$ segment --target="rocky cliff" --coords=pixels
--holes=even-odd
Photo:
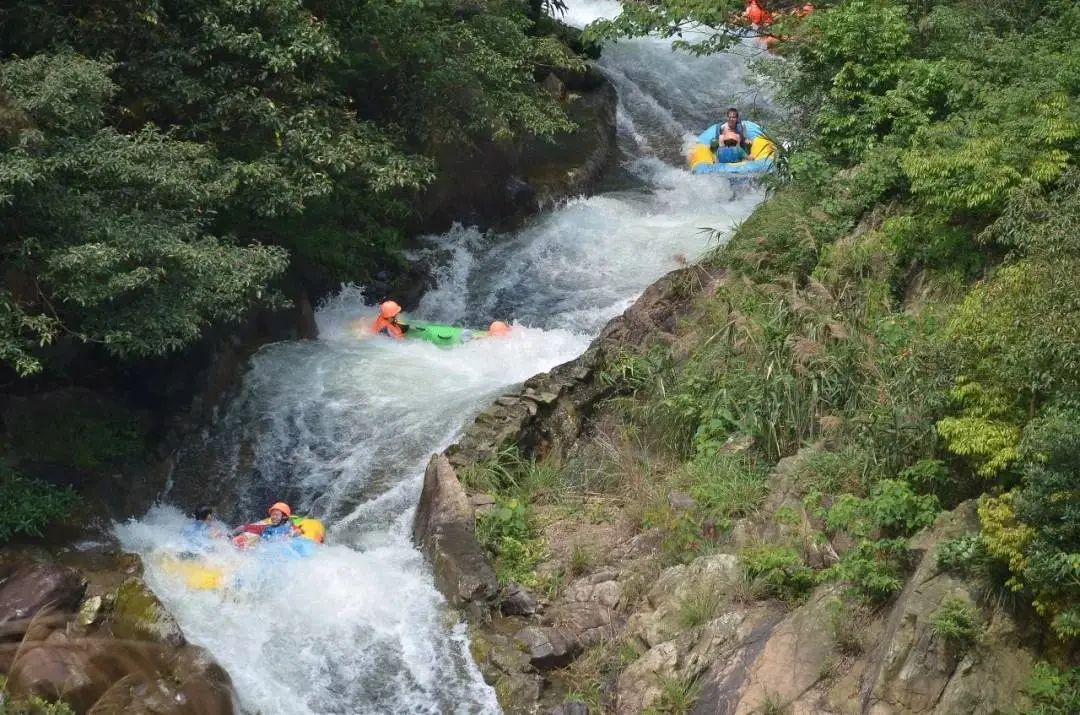
[[[768,496],[757,511],[726,525],[706,523],[685,538],[706,542],[701,555],[681,563],[671,560],[670,534],[629,513],[633,499],[614,500],[580,486],[562,487],[579,493],[552,498],[538,491],[534,505],[545,555],[536,565],[536,587],[497,582],[488,562],[472,570],[488,551],[475,539],[474,510],[490,509],[494,498],[466,490],[456,477],[492,460],[509,445],[540,460],[561,460],[565,484],[582,485],[592,452],[611,454],[618,439],[608,428],[619,407],[608,370],[631,346],[639,354],[656,342],[681,350],[678,322],[699,296],[712,293],[727,277],[701,268],[690,268],[665,276],[607,328],[582,357],[531,379],[487,409],[444,456],[434,457],[421,499],[415,538],[432,560],[439,588],[470,620],[474,656],[508,713],[679,712],[718,715],[761,713],[958,714],[1023,711],[1024,687],[1040,646],[1024,626],[1024,617],[988,595],[985,582],[948,571],[938,564],[939,545],[979,529],[972,501],[946,512],[909,542],[904,590],[882,605],[853,606],[841,582],[818,585],[796,599],[766,588],[749,573],[739,554],[762,545],[792,550],[802,562],[825,570],[853,545],[842,532],[828,535],[818,513],[806,508],[800,485],[814,445],[780,461],[767,478]],[[692,507],[693,496],[666,488],[658,494],[659,510],[670,515]],[[959,609],[968,620],[964,634],[952,633],[940,624],[949,609]],[[437,528],[455,536],[441,541],[427,524],[435,513],[444,515]],[[747,447],[734,439],[724,449],[734,454]],[[649,490],[651,477],[631,489]]]

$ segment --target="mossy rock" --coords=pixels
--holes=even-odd
[[[178,647],[184,645],[186,641],[180,626],[157,597],[147,586],[142,579],[133,577],[124,581],[116,591],[110,622],[111,631],[116,638],[152,641]]]

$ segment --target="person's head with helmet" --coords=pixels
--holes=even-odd
[[[402,310],[399,304],[391,300],[383,301],[379,306],[379,314],[374,323],[372,328],[374,333],[379,334],[384,332],[392,337],[399,338],[403,337],[406,327],[398,321],[398,316]]]
[[[276,502],[268,510],[269,520],[272,526],[276,526],[281,524],[289,519],[292,515],[290,506],[283,502]]]
[[[511,327],[505,322],[496,320],[491,323],[488,330],[488,336],[503,336],[509,334]]]

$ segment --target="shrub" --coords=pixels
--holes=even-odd
[[[979,633],[979,619],[973,606],[963,598],[953,596],[945,598],[931,617],[931,627],[935,635],[962,647],[968,647],[976,641]]]
[[[745,456],[735,455],[718,455],[712,458],[700,458],[687,465],[685,471],[690,484],[691,493],[699,505],[721,525],[728,526],[731,520],[754,513],[767,496],[768,490],[764,472]]]
[[[937,547],[936,558],[938,566],[946,570],[966,574],[978,568],[986,559],[988,555],[984,543],[978,534],[966,534],[959,537],[942,541]]]
[[[515,581],[531,587],[538,583],[533,569],[543,554],[542,544],[535,534],[527,506],[516,499],[499,498],[493,508],[477,517],[477,538],[493,558],[496,572],[501,583]]]
[[[815,578],[813,570],[806,566],[800,556],[793,548],[784,546],[765,545],[744,549],[739,555],[745,575],[760,592],[766,595],[788,601],[794,601],[803,597],[814,586]]]
[[[0,543],[8,541],[17,535],[42,536],[45,529],[50,525],[65,519],[78,502],[78,496],[69,488],[59,488],[42,481],[21,476],[0,465],[0,512],[5,515],[0,521]]]
[[[1080,668],[1060,669],[1045,662],[1035,663],[1026,690],[1032,701],[1032,706],[1027,715],[1073,715],[1080,711]]]
[[[886,479],[876,483],[869,498],[862,499],[849,494],[841,495],[826,514],[825,521],[829,529],[835,531],[843,530],[855,536],[865,538],[880,533],[887,535],[906,535],[931,524],[941,510],[936,497],[932,495],[916,495],[906,482]]]
[[[907,568],[907,540],[899,539],[863,540],[853,549],[844,554],[841,560],[825,572],[826,578],[847,583],[853,595],[872,605],[883,604],[903,587],[902,573]]]

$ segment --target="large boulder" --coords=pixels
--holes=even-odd
[[[484,550],[476,539],[473,510],[452,466],[443,455],[434,455],[426,470],[423,489],[414,522],[413,540],[432,563],[437,587],[454,607],[476,606],[486,609],[498,592],[498,580]]]
[[[207,657],[204,650],[192,647],[174,649],[147,642],[121,641],[98,638],[70,638],[57,630],[43,641],[24,643],[8,674],[7,689],[15,697],[39,696],[49,700],[64,700],[77,712],[94,714],[119,713],[166,715],[230,715],[237,711],[235,694],[227,673]]]
[[[76,569],[50,563],[29,563],[10,567],[0,582],[0,623],[29,619],[46,609],[62,612],[74,610],[79,605],[86,588],[86,582]]]
[[[179,625],[157,597],[146,585],[141,578],[133,577],[123,582],[117,590],[115,600],[109,620],[109,626],[112,633],[116,638],[153,641],[176,647],[184,645],[186,640]]]

